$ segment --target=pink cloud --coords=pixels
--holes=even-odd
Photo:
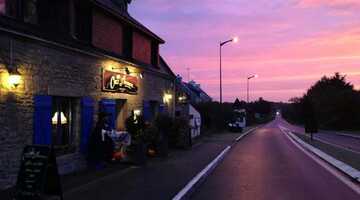
[[[164,38],[168,42],[161,47],[161,53],[176,73],[182,74],[187,80],[187,72],[186,68],[190,68],[190,77],[200,83],[205,90],[217,100],[219,93],[219,55],[218,42],[237,34],[240,40],[238,44],[230,44],[223,48],[223,70],[224,98],[229,101],[233,101],[237,97],[243,98],[246,93],[246,84],[245,77],[250,74],[260,74],[259,78],[251,82],[252,92],[251,99],[262,97],[271,100],[279,100],[286,101],[293,96],[301,96],[305,90],[324,75],[332,75],[335,71],[348,75],[348,79],[359,88],[360,82],[360,31],[359,14],[352,9],[360,3],[360,1],[332,0],[291,0],[287,1],[277,0],[270,1],[266,0],[226,0],[222,1],[214,0],[195,1],[191,0],[178,1],[158,0],[135,1],[131,6],[135,13],[135,17]]]
[[[355,9],[360,8],[360,1],[356,0],[300,0],[298,4],[299,5],[302,7],[312,7],[327,6],[332,8],[341,9]]]

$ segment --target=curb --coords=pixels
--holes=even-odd
[[[200,186],[205,180],[215,169],[225,157],[229,152],[234,144],[261,126],[257,126],[247,131],[240,136],[235,139],[233,144],[229,145],[211,162],[200,172],[179,192],[171,199],[174,200],[181,200],[188,199],[192,193],[196,190],[196,188]]]
[[[360,171],[350,166],[343,162],[338,160],[322,151],[318,149],[303,141],[295,135],[290,131],[287,134],[298,143],[300,144],[308,150],[320,158],[336,168],[348,176],[352,179],[358,181],[356,182],[360,183]]]
[[[334,133],[337,135],[346,137],[350,137],[351,138],[360,140],[360,136],[348,134],[340,133]]]

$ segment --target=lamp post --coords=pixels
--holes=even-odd
[[[255,78],[259,77],[257,76],[259,75],[250,75],[252,76],[248,76],[247,79],[247,103],[249,103],[249,83],[250,79]]]
[[[231,39],[223,42],[220,42],[219,48],[220,52],[220,104],[222,104],[222,46],[223,46],[228,43],[232,42],[236,43],[238,42],[238,38],[236,37],[235,37]]]

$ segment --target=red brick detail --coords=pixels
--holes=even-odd
[[[118,54],[122,54],[123,52],[123,28],[121,23],[115,19],[99,11],[94,11],[93,18],[93,26],[92,30],[93,34],[92,39],[92,44],[97,47],[105,50],[113,52]]]
[[[151,64],[151,40],[139,33],[135,32],[133,34],[133,52],[132,54],[134,59],[135,59],[148,64]]]

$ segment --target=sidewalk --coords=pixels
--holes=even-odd
[[[102,199],[152,199],[156,200],[165,199],[170,199],[179,191],[200,171],[220,153],[225,147],[233,142],[240,134],[222,134],[203,138],[190,150],[177,150],[171,153],[170,157],[166,159],[155,158],[150,160],[147,166],[143,167],[128,167],[123,170],[116,171],[108,175],[86,183],[88,184],[68,187],[64,181],[64,200],[74,200],[85,199],[89,200]]]
[[[198,173],[206,166],[227,146],[233,143],[242,133],[225,133],[202,137],[190,150],[172,150],[169,157],[165,159],[161,158],[153,158],[148,160],[147,166],[142,167],[120,164],[116,164],[108,167],[100,172],[86,171],[68,176],[62,177],[64,200],[77,200],[81,199],[92,200],[97,200],[104,199],[108,200],[129,199],[133,200],[140,199],[155,199],[153,200],[171,199]]]
[[[168,158],[152,158],[148,160],[148,165],[141,167],[123,164],[114,164],[109,166],[105,169],[100,171],[94,171],[88,170],[75,174],[69,175],[62,177],[62,181],[64,200],[77,200],[81,199],[92,200],[97,200],[104,199],[108,200],[129,199],[133,200],[142,199],[166,200],[171,199],[195,176],[202,170],[229,145],[230,145],[245,132],[254,127],[249,127],[242,133],[229,133],[215,134],[203,137],[198,140],[190,150],[172,150]],[[2,200],[10,200],[9,194],[2,192],[0,196]],[[56,199],[60,198],[51,198],[51,200]]]

